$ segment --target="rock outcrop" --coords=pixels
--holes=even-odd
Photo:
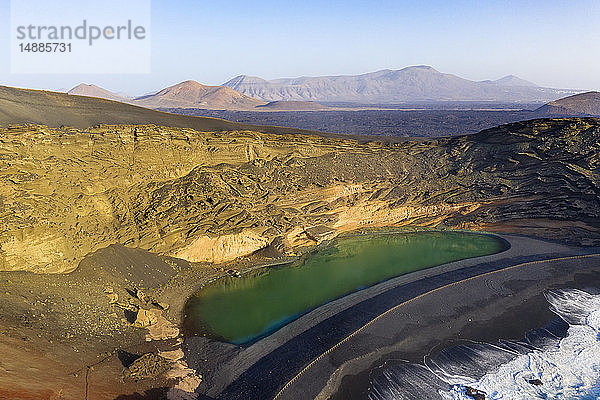
[[[186,247],[177,252],[174,256],[193,262],[209,262],[220,263],[251,254],[268,246],[269,241],[255,232],[245,230],[239,233],[224,235],[212,238],[208,236],[201,236],[196,239]]]
[[[600,158],[600,120],[592,118],[525,121],[488,130],[475,135],[426,141],[367,142],[303,135],[275,135],[246,131],[217,134],[153,126],[101,126],[84,131],[52,129],[42,126],[20,126],[0,129],[0,159],[0,269],[55,273],[72,271],[86,254],[116,243],[195,261],[223,262],[275,243],[285,252],[316,243],[344,231],[394,225],[438,226],[523,232],[583,244],[600,244]]]

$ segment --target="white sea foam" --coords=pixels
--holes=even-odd
[[[466,392],[468,387],[485,392],[485,398],[495,400],[521,400],[538,399],[571,400],[577,399],[600,400],[600,296],[574,289],[549,291],[546,296],[552,310],[568,324],[561,323],[551,328],[530,332],[525,342],[501,342],[497,345],[485,344],[467,344],[448,349],[427,362],[419,374],[419,379],[414,379],[414,369],[406,365],[384,367],[384,373],[374,381],[369,396],[370,400],[431,399],[436,398],[452,400],[474,400]],[[426,377],[425,369],[431,378]]]
[[[486,393],[486,399],[498,400],[553,399],[559,400],[576,399],[600,399],[599,381],[600,377],[600,295],[594,295],[578,290],[562,290],[548,293],[547,297],[553,311],[570,324],[566,336],[551,347],[521,355],[489,372],[477,381],[466,381],[452,386],[450,392],[440,392],[443,398],[457,400],[474,400],[466,394],[466,385]],[[539,380],[538,386],[529,382],[533,380]]]

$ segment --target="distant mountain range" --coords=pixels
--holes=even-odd
[[[580,93],[580,91],[560,89],[544,88],[514,76],[510,75],[494,81],[472,81],[450,74],[442,73],[429,66],[414,66],[396,70],[384,70],[360,75],[308,77],[276,79],[267,81],[258,77],[240,75],[223,84],[248,96],[267,101],[286,100],[298,100],[328,102],[380,103],[385,104],[419,102],[460,101],[525,102],[546,102],[570,95]]]
[[[224,86],[207,86],[192,80],[188,80],[161,90],[156,93],[130,99],[94,85],[81,84],[68,91],[69,95],[79,95],[100,98],[117,101],[154,109],[163,108],[190,108],[236,110],[249,110],[262,105],[266,106],[267,102],[255,99]]]
[[[236,77],[220,86],[209,86],[190,80],[163,89],[155,93],[134,98],[129,98],[94,85],[81,84],[70,90],[69,94],[103,98],[155,109],[191,109],[262,111],[283,111],[322,110],[327,108],[318,103],[394,104],[428,102],[486,102],[509,103],[544,103],[583,92],[575,90],[545,88],[510,74],[497,80],[471,81],[451,74],[441,73],[428,66],[414,66],[398,70],[385,70],[354,76],[332,76],[277,79],[268,81],[260,78],[243,75]]]

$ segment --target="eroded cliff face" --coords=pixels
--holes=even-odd
[[[251,254],[270,245],[268,239],[250,230],[243,230],[242,232],[234,234],[229,234],[213,237],[203,235],[195,239],[188,245],[176,252],[175,256],[192,262],[207,262],[220,263]]]
[[[524,232],[584,244],[600,243],[600,119],[579,119],[539,120],[507,125],[470,136],[422,142],[385,143],[335,139],[304,135],[273,135],[244,131],[219,134],[153,126],[101,126],[84,130],[23,126],[0,129],[0,269],[53,273],[72,271],[84,255],[116,242],[194,261],[224,262],[274,244],[278,251],[291,252],[348,230],[395,225],[439,226]]]

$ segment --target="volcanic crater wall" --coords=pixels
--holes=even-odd
[[[221,262],[251,253],[274,243],[281,252],[292,252],[299,246],[311,245],[347,230],[396,225],[409,225],[513,231],[583,244],[600,244],[600,175],[599,170],[600,120],[592,118],[526,121],[494,128],[474,135],[427,141],[410,141],[397,143],[367,142],[303,135],[275,135],[244,131],[214,133],[156,126],[103,125],[85,130],[28,125],[0,128],[0,269],[55,273],[72,271],[86,254],[115,243],[198,261]]]

